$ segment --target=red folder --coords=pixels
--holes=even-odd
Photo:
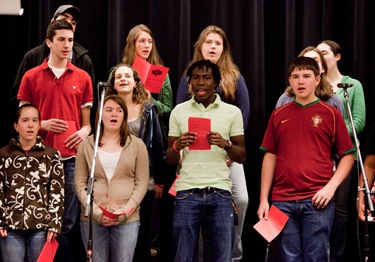
[[[197,138],[196,142],[189,146],[189,150],[209,150],[211,149],[211,145],[210,145],[208,140],[207,135],[211,130],[211,119],[206,118],[194,117],[189,117],[188,122],[188,128],[189,132],[193,132],[197,133]]]

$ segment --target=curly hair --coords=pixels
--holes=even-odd
[[[145,88],[141,80],[137,71],[131,66],[127,64],[122,63],[118,63],[111,71],[109,77],[109,81],[110,87],[107,93],[108,95],[113,94],[118,94],[117,90],[114,89],[114,84],[116,71],[121,67],[127,67],[131,69],[133,73],[133,75],[135,82],[135,86],[133,92],[132,101],[138,104],[141,104],[148,100],[148,96],[145,90]]]

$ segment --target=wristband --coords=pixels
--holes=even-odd
[[[176,145],[177,141],[176,139],[173,143],[173,147],[172,145],[173,150],[177,153],[178,153],[182,150],[177,150]]]

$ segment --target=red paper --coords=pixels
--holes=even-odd
[[[169,191],[168,192],[169,194],[175,197],[177,193],[175,189],[176,187],[176,182],[180,175],[177,175],[176,178],[173,183]]]
[[[38,258],[37,262],[52,262],[53,260],[59,244],[58,243],[54,238],[49,244],[46,240],[46,242]]]
[[[61,133],[48,132],[46,139],[46,143],[56,149],[59,150],[61,155],[64,156],[71,156],[76,154],[76,149],[67,147],[65,146],[64,142],[66,139],[77,131],[76,122],[74,121],[66,121],[68,125],[68,129],[65,132]]]
[[[253,226],[268,242],[271,242],[281,231],[285,225],[288,219],[288,216],[281,211],[276,207],[272,205],[269,211],[268,216],[268,220],[263,219]]]
[[[205,118],[193,117],[189,117],[188,122],[188,128],[189,132],[193,132],[197,133],[197,138],[196,142],[189,146],[189,150],[210,150],[211,146],[208,141],[207,135],[211,130],[211,119]]]
[[[132,65],[134,69],[136,69],[139,75],[141,80],[145,87],[147,89],[152,93],[159,93],[161,89],[164,82],[166,76],[169,70],[169,68],[162,66],[157,65],[153,65],[138,56],[137,55]]]
[[[104,215],[112,219],[116,219],[118,217],[122,215],[127,214],[133,211],[134,209],[135,208],[131,208],[131,209],[119,214],[115,214],[110,212],[103,207],[101,206],[99,206],[99,207],[102,211]]]

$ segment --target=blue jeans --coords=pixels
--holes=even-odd
[[[211,255],[212,261],[231,261],[232,257],[233,235],[234,229],[232,197],[229,191],[217,189],[215,192],[209,193],[194,192],[191,190],[178,191],[175,200],[173,223],[173,240],[175,247],[175,262],[193,261],[194,250],[198,239],[201,225],[205,228],[207,235],[207,239],[210,243]]]
[[[61,233],[66,234],[70,232],[75,224],[79,221],[80,208],[80,204],[75,192],[74,183],[75,158],[71,158],[63,161],[64,168],[65,188],[64,186],[65,193],[64,210],[62,219],[63,221]]]
[[[103,261],[111,261],[132,262],[135,248],[137,242],[138,232],[140,224],[139,221],[135,221],[115,226],[105,227],[99,224],[93,224],[92,231],[92,244],[93,242],[92,251],[93,251],[92,256],[94,262]],[[89,234],[89,223],[81,220],[81,232],[85,247],[87,251],[87,249]]]
[[[8,230],[8,236],[0,239],[2,254],[2,262],[18,262],[22,261],[35,262],[38,258],[43,247],[46,241],[47,231],[39,229],[32,230]]]
[[[58,239],[59,245],[54,261],[58,262],[63,261],[74,261],[67,258],[67,254],[79,260],[79,256],[80,257],[85,255],[85,250],[82,243],[80,231],[79,226],[80,204],[75,192],[74,181],[75,158],[71,158],[63,161],[65,185],[64,189],[65,193],[64,210],[62,218],[63,222],[62,226],[61,233]]]
[[[278,261],[286,261],[291,262],[296,261],[318,261],[320,262],[329,261],[329,240],[334,214],[334,202],[332,201],[323,209],[316,209],[316,207],[312,205],[312,198],[300,200],[284,202],[274,201],[273,204],[287,215],[289,218],[284,228],[274,241],[276,241],[278,250]]]
[[[232,262],[237,262],[241,261],[243,256],[242,239],[242,234],[244,225],[245,217],[248,205],[249,200],[246,182],[244,170],[243,165],[236,162],[233,162],[230,166],[230,177],[232,181],[232,198],[235,203],[237,208],[238,218],[238,225],[234,225],[234,242],[232,250]],[[209,242],[205,238],[205,233],[204,228],[201,233],[202,240],[201,238],[198,242],[199,247],[197,248],[194,261],[199,261],[200,258],[203,258],[203,261],[210,261]],[[203,249],[203,254],[198,251]]]

